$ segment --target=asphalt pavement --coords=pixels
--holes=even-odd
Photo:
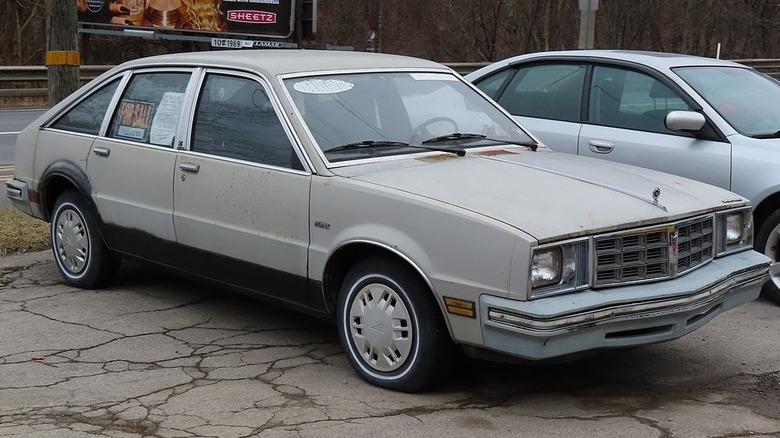
[[[607,351],[587,359],[556,365],[524,366],[457,360],[454,373],[440,385],[420,394],[404,394],[373,387],[357,377],[347,362],[332,324],[189,280],[141,264],[125,263],[113,287],[99,290],[81,290],[63,284],[48,251],[0,258],[0,436],[29,437],[344,437],[625,437],[670,438],[715,437],[780,437],[780,307],[763,299],[724,313],[698,331],[673,342],[627,350]]]

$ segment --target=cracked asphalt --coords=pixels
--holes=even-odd
[[[339,346],[336,331],[331,324],[163,272],[141,264],[125,263],[114,286],[103,290],[79,290],[63,284],[48,251],[0,258],[0,436],[33,437],[388,437],[449,437],[496,436],[531,437],[780,437],[780,307],[762,299],[726,313],[695,333],[673,342],[636,349],[607,352],[566,364],[538,366],[509,365],[460,360],[450,380],[426,393],[409,395],[380,389],[363,382],[352,371]]]

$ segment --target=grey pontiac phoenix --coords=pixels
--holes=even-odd
[[[104,74],[41,116],[18,136],[14,178],[7,183],[7,194],[18,209],[51,223],[53,255],[62,276],[73,286],[96,289],[111,279],[124,257],[149,261],[238,292],[250,293],[334,321],[344,349],[357,374],[371,383],[396,390],[416,391],[443,373],[457,346],[474,357],[504,355],[531,360],[549,359],[595,349],[628,347],[672,340],[701,327],[722,312],[756,298],[768,276],[769,258],[752,250],[752,226],[749,201],[731,192],[695,181],[650,170],[554,152],[544,147],[505,112],[448,68],[434,62],[399,56],[345,52],[280,50],[194,53],[158,56],[127,62]]]

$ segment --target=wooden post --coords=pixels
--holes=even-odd
[[[49,105],[53,106],[79,88],[79,74],[80,56],[77,46],[77,14],[75,1],[61,0],[46,0],[46,9],[47,13],[46,28],[47,32],[46,59],[47,73],[49,92]]]

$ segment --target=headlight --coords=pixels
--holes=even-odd
[[[750,209],[742,209],[718,214],[717,219],[718,228],[717,231],[717,252],[716,256],[720,256],[742,250],[751,248],[753,239],[752,215]]]
[[[531,279],[533,288],[537,288],[551,285],[559,283],[562,275],[562,257],[560,247],[553,247],[535,251],[532,260],[532,272]]]
[[[559,244],[534,248],[531,260],[530,275],[531,290],[529,298],[533,298],[572,291],[587,286],[588,268],[587,258],[588,250],[587,239]]]

